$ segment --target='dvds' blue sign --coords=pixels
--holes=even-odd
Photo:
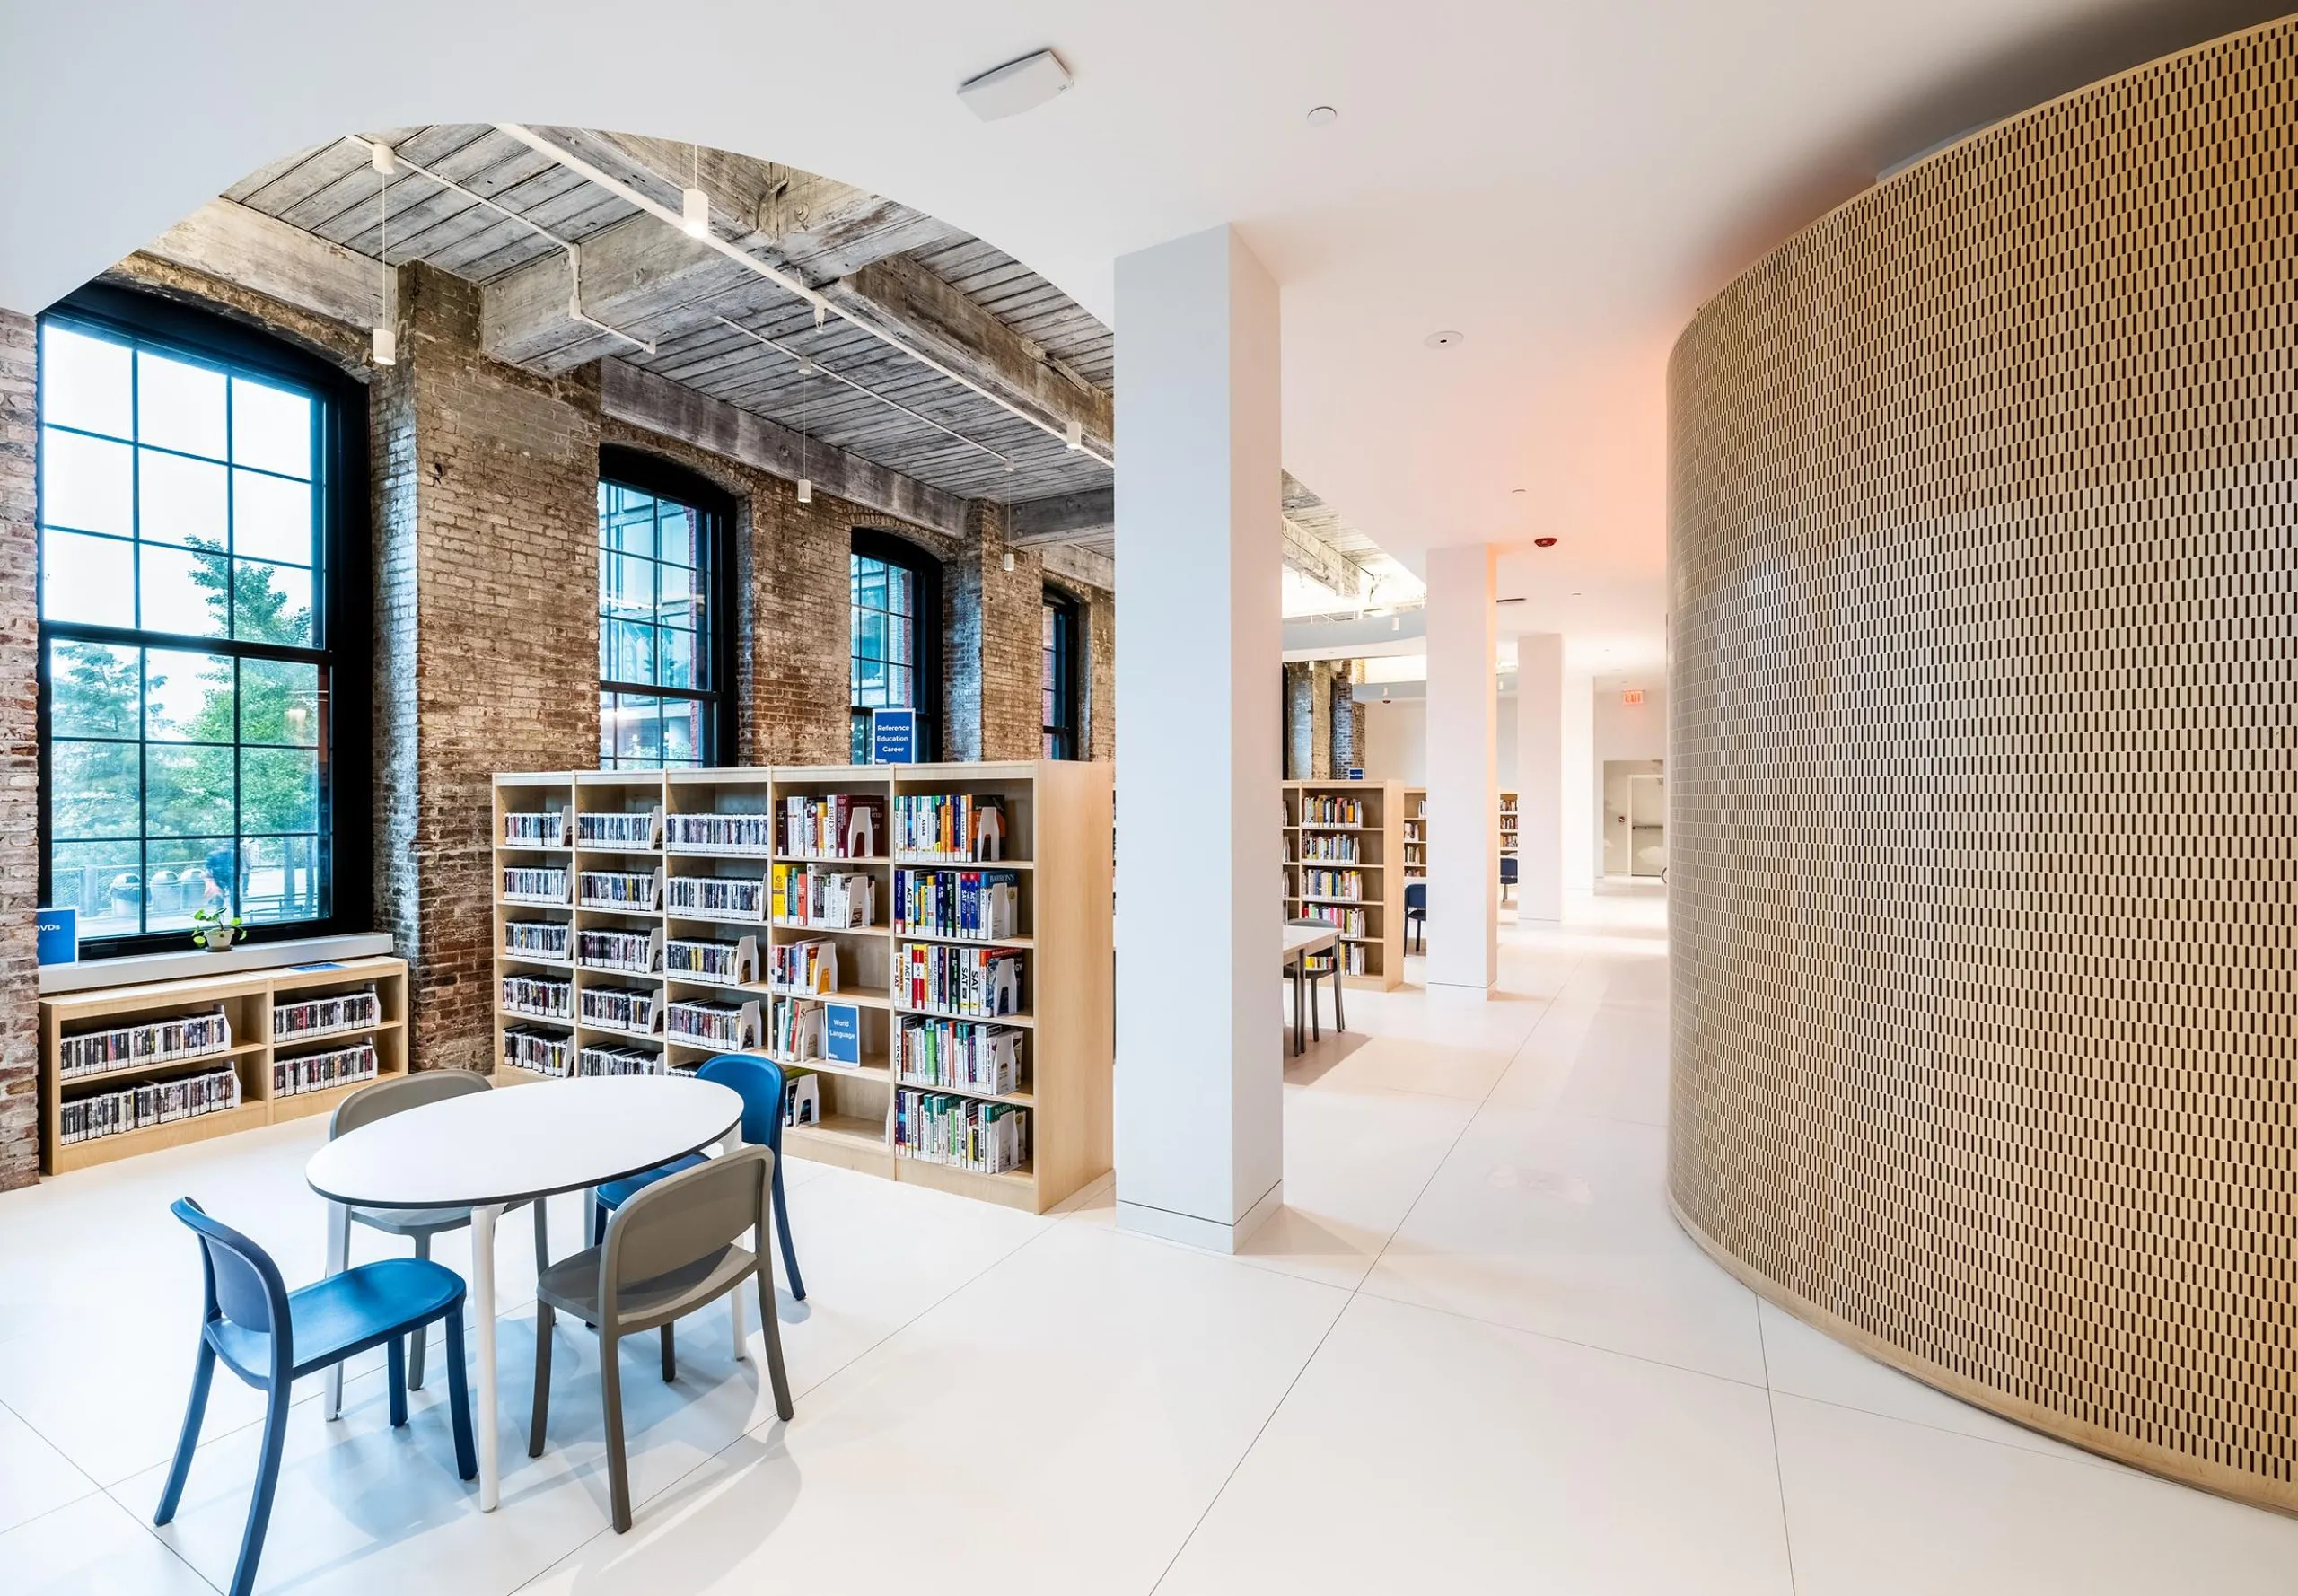
[[[917,763],[917,712],[913,709],[880,708],[872,711],[873,759],[878,763]]]
[[[36,915],[37,938],[37,962],[40,965],[67,964],[77,961],[77,908],[71,907],[39,908]]]

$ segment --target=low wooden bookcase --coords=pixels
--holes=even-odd
[[[1042,1213],[1110,1169],[1113,1030],[1111,767],[1105,762],[1030,762],[511,773],[495,777],[496,1054],[499,1083],[548,1081],[561,1074],[691,1070],[720,1053],[753,1050],[778,1059],[794,1082],[811,1076],[820,1118],[785,1127],[791,1154]],[[995,1173],[904,1153],[895,1142],[897,1097],[906,1090],[1028,1110],[1029,1158]],[[1006,1092],[902,1080],[896,1068],[897,1039],[908,1015],[1020,1030],[1021,1081]],[[913,949],[1009,949],[1020,956],[1020,1011],[991,1018],[910,1006],[903,973]],[[1012,876],[1015,900],[1011,934],[961,936],[905,927],[895,890],[905,871],[978,872]],[[937,798],[995,800],[1004,820],[1001,857],[984,860],[915,857],[896,847],[892,831],[899,804]],[[778,912],[776,870],[866,876],[875,902],[865,925],[811,922]],[[773,1046],[778,1004],[847,1005],[855,1015],[859,1058],[848,1064]],[[811,942],[835,949],[836,987],[794,991],[773,980],[776,958]],[[791,804],[819,814],[871,813],[867,853],[851,829],[823,847],[800,847],[787,831]],[[695,1039],[667,1023],[682,1005],[735,1028],[744,1039]],[[546,1069],[522,1065],[542,1051]]]
[[[40,999],[40,1096],[42,1171],[53,1175],[261,1126],[329,1111],[346,1095],[374,1080],[406,1072],[407,966],[397,958],[368,957],[311,968],[259,969],[77,991]],[[238,1075],[238,1104],[68,1143],[63,1141],[66,1101],[228,1068]],[[66,1039],[220,1013],[228,1020],[228,1046],[67,1075],[63,1072]],[[376,1074],[340,1084],[300,1091],[276,1090],[276,1071],[300,1059],[363,1044],[373,1047]],[[274,1010],[373,987],[375,1017],[323,1030],[275,1037]]]

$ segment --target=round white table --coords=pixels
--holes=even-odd
[[[478,1440],[480,1507],[492,1512],[499,1500],[494,1274],[495,1223],[508,1205],[597,1187],[710,1146],[738,1142],[743,1100],[724,1085],[680,1076],[580,1078],[494,1090],[435,1101],[368,1124],[327,1144],[307,1163],[307,1183],[329,1203],[328,1274],[346,1267],[351,1208],[470,1208],[476,1339],[475,1419]],[[327,1412],[333,1418],[340,1409],[339,1365],[328,1388]],[[736,1356],[741,1355],[744,1337],[736,1293]]]

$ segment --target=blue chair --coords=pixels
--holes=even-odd
[[[459,1477],[469,1480],[478,1473],[464,1367],[461,1310],[467,1291],[463,1278],[437,1263],[402,1258],[363,1265],[290,1293],[271,1258],[255,1241],[212,1219],[188,1197],[171,1204],[171,1212],[197,1235],[202,1244],[206,1297],[201,1338],[188,1411],[172,1466],[155,1514],[154,1524],[170,1523],[180,1504],[200,1432],[217,1359],[244,1381],[267,1392],[266,1426],[258,1475],[230,1596],[249,1596],[253,1585],[280,1471],[293,1381],[382,1344],[387,1351],[390,1424],[407,1424],[406,1339],[444,1320],[452,1422]]]
[[[1499,859],[1501,891],[1501,899],[1504,904],[1507,901],[1510,890],[1519,883],[1519,861],[1516,855],[1504,855]]]
[[[1421,951],[1425,940],[1424,936],[1426,916],[1427,885],[1423,881],[1408,883],[1405,886],[1404,900],[1407,925],[1414,939],[1413,951]]]
[[[761,1055],[737,1053],[716,1057],[697,1069],[697,1077],[726,1085],[741,1096],[744,1105],[741,1127],[744,1143],[768,1147],[773,1153],[772,1199],[780,1248],[794,1299],[803,1301],[806,1292],[795,1256],[782,1176],[782,1138],[785,1080],[780,1065]],[[609,1215],[646,1186],[705,1162],[707,1155],[698,1153],[597,1188],[592,1223],[592,1244],[603,1245]],[[664,1325],[666,1377],[671,1364],[668,1350],[671,1330]]]

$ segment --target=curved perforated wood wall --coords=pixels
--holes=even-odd
[[[2298,25],[2285,21],[2156,63],[2006,122],[1879,186],[1797,236],[1704,307],[1672,360],[1671,1195],[1686,1227],[1759,1292],[1955,1394],[2102,1452],[2255,1502],[2298,1510]]]

